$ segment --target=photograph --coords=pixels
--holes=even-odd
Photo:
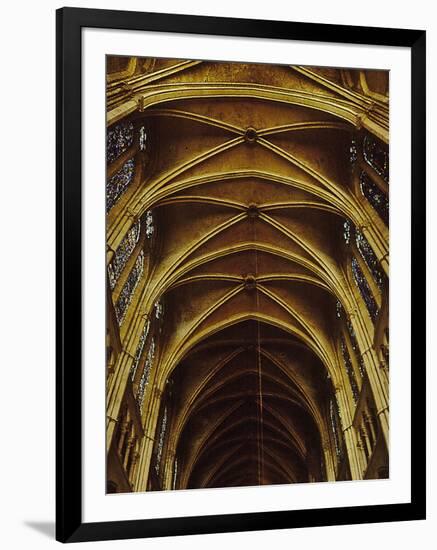
[[[389,288],[389,219],[390,71],[373,68],[281,64],[133,56],[106,54],[106,369],[100,368],[106,389],[106,456],[106,494],[229,488],[390,479]]]
[[[437,53],[437,19],[431,17],[431,3],[420,0],[410,10],[371,0],[359,9],[350,3],[236,2],[107,0],[104,5],[78,0],[72,7],[53,0],[42,3],[5,3],[2,103],[3,199],[3,392],[3,525],[0,546],[8,550],[49,550],[63,544],[83,543],[84,550],[102,542],[105,550],[132,548],[193,550],[322,548],[340,550],[409,549],[437,538],[437,491],[432,492],[437,401],[433,396],[433,322],[437,321],[437,292],[433,292],[433,240],[437,219],[430,211],[437,200],[437,169],[427,158],[435,149],[431,122],[437,113],[433,90],[437,85],[432,55]]]

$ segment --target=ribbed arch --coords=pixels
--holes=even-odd
[[[208,405],[216,395],[218,400],[226,400],[232,398],[225,394],[219,397],[220,388],[245,376],[249,373],[253,374],[256,370],[240,370],[226,377],[221,377],[217,384],[207,392],[204,391],[208,383],[214,378],[218,378],[223,367],[228,363],[246,351],[243,347],[239,352],[234,354],[222,361],[212,370],[208,377],[199,381],[199,385],[195,388],[189,402],[185,404],[182,410],[179,422],[175,425],[174,430],[175,434],[180,434],[188,420],[190,415]],[[323,422],[315,403],[302,390],[298,390],[299,386],[292,372],[283,365],[273,356],[265,350],[260,350],[261,355],[268,358],[287,378],[292,385],[291,388],[284,381],[280,381],[269,374],[265,375],[267,379],[274,381],[284,389],[289,389],[283,394],[275,394],[277,398],[284,400],[290,403],[299,404],[306,409],[313,418],[316,424],[321,427]],[[244,390],[241,395],[232,396],[233,399],[244,396]],[[177,438],[171,443],[175,448],[177,445]]]

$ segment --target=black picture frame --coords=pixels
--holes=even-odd
[[[426,31],[226,18],[72,8],[61,8],[56,13],[57,38],[57,315],[56,445],[57,462],[56,483],[56,539],[62,542],[70,542],[257,530],[413,520],[424,519],[426,507],[425,474],[426,469],[425,444],[425,71]],[[82,447],[81,414],[82,297],[81,275],[82,271],[81,160],[81,78],[82,60],[81,31],[84,27],[263,38],[405,47],[411,49],[412,82],[411,86],[412,188],[412,329],[411,386],[412,414],[411,503],[254,513],[207,516],[82,523]]]

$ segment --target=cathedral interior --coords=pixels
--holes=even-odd
[[[107,437],[107,493],[116,493],[374,479],[389,477],[389,352],[388,307],[389,241],[389,74],[383,71],[208,61],[107,56],[107,178],[106,182],[107,246],[106,415]]]

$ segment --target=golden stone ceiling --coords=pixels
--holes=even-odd
[[[156,231],[153,246],[147,255],[145,280],[138,306],[146,315],[160,299],[164,309],[159,348],[159,368],[153,384],[171,397],[172,418],[167,449],[177,456],[181,470],[179,487],[218,487],[325,480],[323,448],[328,444],[326,397],[342,377],[338,356],[336,304],[339,300],[348,311],[358,306],[347,272],[343,228],[346,217],[360,227],[370,219],[361,206],[351,174],[350,147],[358,128],[365,128],[387,141],[388,123],[386,76],[382,73],[231,63],[113,58],[108,83],[108,122],[114,122],[128,116],[137,124],[145,125],[149,141],[147,154],[141,157],[141,174],[131,190],[108,215],[108,243],[115,250],[133,217],[152,209]],[[380,222],[374,233],[381,257],[388,252],[388,231]],[[129,324],[121,326],[121,341],[129,337]],[[131,75],[119,85],[120,74]]]

